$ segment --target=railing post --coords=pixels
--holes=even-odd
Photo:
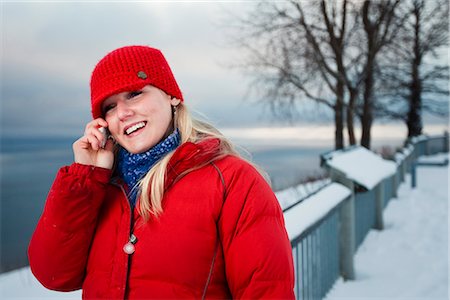
[[[397,167],[396,172],[393,176],[392,181],[393,179],[392,196],[393,198],[397,198],[398,194],[397,195],[397,191],[399,184],[398,175],[399,177],[399,170]]]
[[[405,182],[406,178],[407,170],[407,163],[406,159],[407,158],[403,159],[402,164],[402,182]]]
[[[405,180],[406,171],[405,170],[405,158],[403,157],[398,167],[398,169],[400,173],[400,182],[404,182]]]
[[[416,164],[415,162],[411,164],[411,187],[414,188],[416,187]]]
[[[333,181],[342,184],[351,190],[351,196],[342,203],[340,210],[340,223],[341,223],[339,235],[340,272],[344,280],[355,280],[354,264],[353,257],[354,259],[355,245],[355,206],[354,183],[342,173],[337,171],[338,170],[330,169],[330,176]]]
[[[377,185],[374,189],[375,189],[375,221],[374,228],[378,230],[383,230],[384,228],[383,216],[384,202],[385,186],[384,188],[385,183],[385,179],[379,183]]]
[[[411,166],[412,162],[416,159],[414,158],[415,156],[416,148],[413,149],[406,158],[405,171],[407,173],[409,173],[411,170]]]

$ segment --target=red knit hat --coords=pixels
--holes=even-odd
[[[96,66],[92,73],[90,85],[91,87],[91,103],[92,115],[94,119],[102,116],[101,106],[103,101],[110,96],[119,93],[127,91],[139,90],[146,85],[152,85],[162,90],[169,95],[177,98],[183,101],[182,94],[170,68],[161,51],[157,49],[145,46],[127,46],[115,50],[106,55]]]

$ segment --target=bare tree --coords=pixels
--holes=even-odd
[[[361,9],[361,15],[364,31],[366,35],[366,52],[365,73],[362,112],[360,116],[362,129],[361,145],[370,149],[371,137],[371,129],[374,118],[373,112],[375,103],[374,93],[374,89],[376,77],[377,57],[383,48],[387,45],[392,42],[403,21],[403,18],[397,17],[395,13],[400,0],[393,0],[375,1],[365,0]]]
[[[328,5],[326,1],[321,1],[320,6],[328,38],[335,60],[337,72],[336,73],[336,80],[347,88],[348,99],[346,102],[346,117],[347,131],[350,145],[356,145],[356,140],[354,130],[354,115],[355,107],[361,83],[364,76],[364,70],[360,67],[362,64],[362,56],[360,52],[354,51],[355,41],[359,41],[359,37],[353,35],[357,33],[358,21],[358,16],[355,12],[355,6],[349,1],[343,1],[338,8],[335,1]],[[338,24],[337,19],[340,19],[340,25]],[[349,26],[353,27],[347,31]]]
[[[332,109],[334,116],[336,150],[344,146],[344,129],[346,124],[350,144],[356,144],[354,129],[354,117],[358,117],[362,128],[361,145],[370,149],[371,139],[371,128],[375,117],[380,117],[378,113],[390,110],[390,106],[384,106],[385,102],[378,101],[381,92],[393,91],[388,88],[392,81],[384,87],[381,74],[389,73],[381,68],[387,48],[403,39],[402,33],[408,21],[412,20],[413,10],[406,12],[398,8],[408,1],[424,2],[426,0],[393,0],[373,1],[331,0],[309,1],[288,0],[281,2],[259,2],[253,13],[241,20],[237,42],[245,51],[247,60],[241,65],[248,71],[249,67],[255,79],[254,83],[255,89],[263,94],[263,98],[273,110],[288,115],[297,104],[307,100],[324,105]],[[444,69],[432,69],[424,78],[443,78]],[[422,81],[421,89],[422,93],[426,90],[444,93],[431,84],[425,89]],[[392,115],[407,115],[400,110],[392,110]],[[404,56],[410,58],[415,56],[405,52]],[[417,83],[414,92],[408,94],[417,94]],[[412,119],[413,113],[409,113],[407,118]],[[406,76],[400,76],[404,83]],[[414,86],[410,80],[408,86]],[[385,66],[388,71],[390,66]]]
[[[348,96],[354,102],[358,93],[358,88],[361,82],[361,72],[360,63],[362,56],[348,50],[351,45],[352,33],[357,32],[354,28],[355,22],[349,19],[353,4],[348,0],[304,2],[291,0],[284,2],[260,2],[254,12],[240,22],[238,43],[247,53],[247,59],[242,65],[246,70],[251,69],[256,78],[254,82],[257,90],[263,93],[263,99],[267,101],[273,110],[281,111],[288,114],[299,101],[309,100],[326,106],[333,110],[335,127],[335,149],[344,148],[344,129],[345,113],[349,115],[353,114],[352,108],[345,111]],[[347,124],[351,144],[355,143],[352,122]]]
[[[422,112],[426,111],[439,116],[448,116],[449,76],[449,71],[447,63],[441,59],[443,55],[438,52],[448,45],[449,2],[445,0],[426,1],[422,0],[410,0],[402,2],[401,10],[403,14],[409,16],[400,31],[399,38],[394,41],[388,49],[383,66],[380,71],[383,85],[381,90],[385,99],[384,105],[379,107],[378,111],[390,117],[403,120],[408,128],[408,137],[420,135],[423,129]]]

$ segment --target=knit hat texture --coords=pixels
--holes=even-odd
[[[178,85],[168,64],[161,51],[157,49],[146,46],[126,46],[115,50],[107,54],[103,59],[99,61],[92,73],[90,85],[91,89],[91,107],[92,115],[94,119],[102,116],[101,106],[103,101],[110,96],[121,92],[138,90],[147,85],[152,85],[162,90],[169,95],[177,98],[183,101],[183,97]]]

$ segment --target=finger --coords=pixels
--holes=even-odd
[[[100,129],[105,127],[102,127],[98,128],[93,128],[89,130],[88,135],[94,135],[99,141],[102,146],[106,141],[107,138],[106,131],[104,131],[105,133],[101,132],[103,131]],[[104,128],[103,130],[105,130]]]
[[[76,150],[77,148],[86,149],[90,148],[90,144],[86,136],[83,136],[73,143],[73,149]]]
[[[86,136],[91,148],[95,151],[98,151],[100,148],[101,143],[97,138],[96,136],[92,135],[88,135]]]
[[[105,143],[106,143],[107,136],[105,127],[98,127],[91,125],[93,124],[88,124],[85,131],[84,135],[86,136],[93,135],[99,140],[101,145],[102,145]]]
[[[97,124],[97,127],[108,127],[108,123],[102,118],[98,118],[94,120]]]
[[[97,118],[88,123],[87,124],[85,127],[85,133],[89,133],[87,132],[91,129],[97,129],[101,127],[108,127],[108,123],[103,119],[101,118]]]

